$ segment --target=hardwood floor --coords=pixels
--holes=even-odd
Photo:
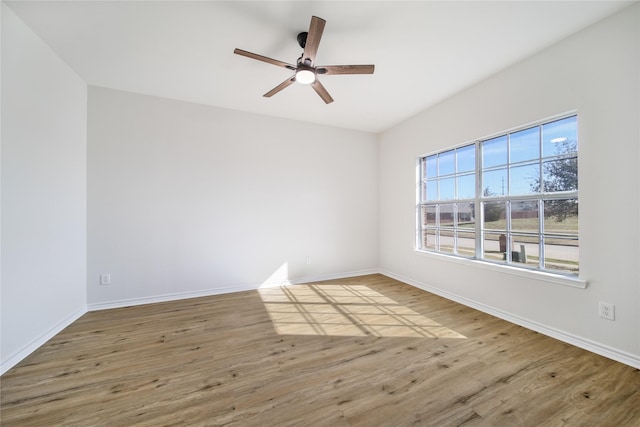
[[[345,279],[88,313],[1,377],[1,426],[158,426],[162,425],[289,426],[640,426],[640,371],[379,275]]]

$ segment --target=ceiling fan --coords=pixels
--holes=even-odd
[[[234,49],[234,53],[243,56],[261,61],[285,68],[294,71],[294,75],[283,82],[268,92],[263,95],[269,98],[295,82],[310,85],[327,104],[333,102],[333,99],[318,79],[318,75],[359,74],[373,74],[374,70],[374,65],[341,65],[319,66],[315,66],[315,59],[317,51],[326,22],[323,18],[312,16],[308,32],[302,32],[298,34],[297,39],[298,43],[304,50],[302,54],[297,60],[296,66],[291,64],[253,53],[238,48]]]

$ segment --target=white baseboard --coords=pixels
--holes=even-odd
[[[6,360],[1,362],[0,367],[0,375],[2,375],[14,366],[16,365],[65,328],[77,320],[88,311],[86,306],[72,314],[54,326],[32,341],[21,350],[12,355]]]
[[[290,282],[293,284],[300,284],[314,282],[318,282],[322,281],[340,279],[362,276],[379,273],[379,269],[370,269],[366,270],[363,270],[334,274],[315,276],[310,276],[298,279],[294,279]]]
[[[88,311],[95,311],[109,309],[156,303],[185,299],[217,295],[244,291],[255,290],[262,288],[306,283],[319,281],[339,279],[378,273],[377,269],[337,273],[325,275],[302,277],[276,281],[261,284],[232,286],[180,293],[172,293],[146,297],[118,300],[99,303],[88,304]]]
[[[152,296],[117,300],[98,303],[94,303],[88,304],[88,311],[96,311],[110,309],[157,303],[209,296],[237,292],[252,290],[257,289],[252,286],[233,286],[228,287],[177,293],[171,293]]]
[[[640,356],[626,352],[571,334],[507,312],[502,311],[470,299],[465,298],[460,296],[429,285],[425,283],[382,269],[379,273],[415,287],[470,307],[526,328],[554,338],[559,340],[630,366],[635,368],[640,369]]]

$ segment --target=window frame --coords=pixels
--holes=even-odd
[[[579,117],[576,110],[541,120],[442,150],[418,156],[416,166],[417,183],[416,194],[416,228],[415,251],[420,254],[427,254],[467,263],[489,265],[493,268],[521,271],[527,275],[541,276],[573,286],[586,287],[586,281],[580,279],[579,254],[578,249],[578,271],[575,273],[552,268],[545,268],[545,242],[550,238],[575,240],[579,249],[579,226],[574,233],[561,233],[545,230],[544,203],[560,200],[574,200],[579,204],[579,192],[577,183],[574,190],[545,192],[543,188],[537,191],[523,194],[510,194],[511,188],[509,184],[514,166],[529,165],[537,165],[539,176],[537,184],[544,187],[545,163],[561,159],[579,159],[578,134]],[[503,260],[490,259],[485,256],[485,235],[493,232],[485,226],[484,210],[485,203],[496,201],[505,202],[505,222],[504,229],[495,232],[505,234],[506,242],[511,242],[514,237],[518,239],[533,239],[532,243],[538,247],[538,254],[532,254],[534,258],[540,256],[536,265],[528,265],[521,262],[514,262],[512,244],[507,244]],[[454,199],[442,199],[425,196],[428,181],[440,180],[441,176],[428,176],[426,172],[427,158],[451,152],[455,152],[454,159],[454,173],[441,175],[446,178],[454,177]],[[545,157],[543,127],[570,118],[575,118],[576,145],[575,150],[569,153],[556,153]],[[474,146],[475,168],[472,172],[475,179],[475,198],[458,198],[457,177],[468,172],[459,173],[457,166],[457,151]],[[510,137],[514,134],[537,128],[539,145],[537,157],[512,162],[510,154]],[[458,224],[458,206],[467,203],[473,204],[474,214],[473,240],[475,252],[468,250],[461,254],[458,238],[460,232],[469,232],[470,228],[460,228]],[[528,203],[537,204],[537,230],[515,230],[511,223],[514,203]],[[506,137],[506,163],[483,168],[483,156],[484,142]],[[507,182],[506,194],[484,195],[483,174],[488,170],[502,169],[506,170]],[[450,206],[453,216],[451,225],[440,225],[440,210],[443,205]],[[453,249],[443,252],[440,241],[442,230],[453,235]],[[435,222],[431,227],[423,217],[428,207],[433,207],[435,211]],[[425,244],[428,233],[434,234],[434,245]]]

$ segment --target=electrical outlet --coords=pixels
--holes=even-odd
[[[610,320],[615,320],[615,305],[613,304],[608,303],[604,302],[599,302],[599,316],[602,318]]]
[[[308,256],[306,258],[306,264],[309,265],[311,264],[311,258],[312,257]]]
[[[110,285],[111,283],[111,281],[110,274],[101,274],[100,277],[100,285]]]

